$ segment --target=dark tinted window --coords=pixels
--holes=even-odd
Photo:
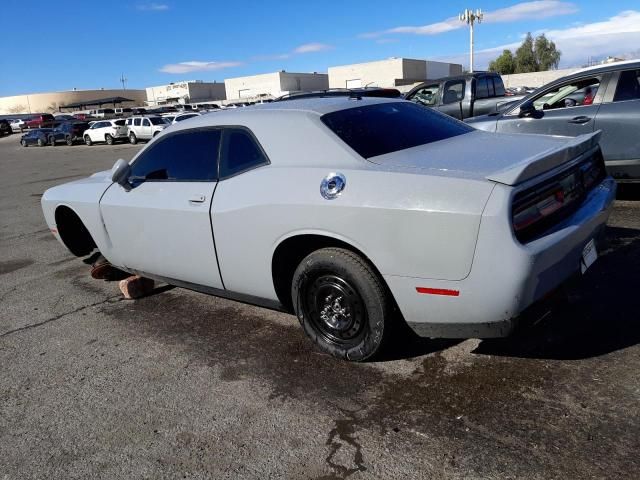
[[[252,135],[247,130],[230,128],[225,130],[223,146],[220,164],[220,178],[228,177],[255,167],[269,163],[266,156]]]
[[[476,79],[476,98],[480,99],[485,98],[489,96],[487,84],[487,77],[484,77]]]
[[[123,119],[121,120],[117,120],[113,121],[114,124],[118,126],[124,126],[125,124],[125,120]]]
[[[613,102],[640,99],[640,70],[629,70],[621,72],[615,94]]]
[[[495,97],[494,83],[492,78],[488,77],[487,79],[486,77],[487,85],[488,97]]]
[[[342,110],[327,114],[321,117],[323,122],[347,144],[365,159],[434,142],[470,132],[472,128],[445,115],[409,102],[396,102],[371,105]]]
[[[437,105],[438,101],[438,93],[440,88],[440,84],[434,84],[418,89],[409,99],[409,100],[420,104],[429,106],[433,106]]]
[[[458,102],[464,98],[465,88],[465,80],[458,80],[456,81],[451,81],[446,83],[444,89],[443,99],[442,103],[447,104],[451,103]]]
[[[496,96],[504,96],[505,94],[505,90],[503,82],[501,78],[502,77],[493,77],[493,81],[494,85],[495,93]]]
[[[150,126],[150,122],[149,119],[145,118],[146,119],[143,119],[142,125],[145,126]]]
[[[159,125],[164,124],[166,123],[163,118],[159,117],[151,117],[150,120],[153,125]],[[147,125],[149,124],[144,124]]]
[[[216,180],[217,160],[221,135],[221,131],[217,129],[207,129],[182,132],[167,136],[151,146],[132,164],[132,180],[134,184],[144,180],[202,181]]]
[[[135,120],[134,118],[134,126],[140,126],[141,124],[141,120],[140,118],[136,118]]]

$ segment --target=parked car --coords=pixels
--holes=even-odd
[[[86,145],[90,146],[98,142],[104,142],[111,145],[118,141],[122,141],[127,140],[128,129],[126,127],[124,119],[119,119],[117,120],[109,120],[97,121],[86,130],[84,131],[83,136]]]
[[[114,112],[116,116],[128,116],[132,114],[133,114],[132,108],[126,107],[122,107],[120,108],[116,108],[115,107]]]
[[[84,112],[77,112],[79,113],[74,113],[73,116],[75,119],[83,121],[88,121],[95,118],[88,113]]]
[[[90,115],[96,118],[107,118],[115,116],[115,110],[110,108],[103,108],[99,109],[96,109],[88,111]]]
[[[6,135],[10,135],[13,133],[12,128],[9,121],[5,119],[0,119],[0,136]]]
[[[196,112],[188,112],[190,113],[186,113],[175,115],[171,121],[171,125],[172,124],[178,123],[193,117],[201,116],[201,114]]]
[[[58,115],[54,115],[55,120],[58,121],[73,121],[77,119],[72,115],[66,114],[56,114]]]
[[[375,98],[314,98],[202,116],[173,126],[140,151],[130,163],[118,159],[112,170],[47,190],[41,200],[45,218],[52,234],[76,256],[86,256],[96,249],[116,267],[176,285],[295,313],[308,336],[328,353],[350,360],[363,360],[379,352],[394,326],[405,320],[420,336],[483,338],[508,335],[519,321],[573,275],[586,271],[595,259],[615,195],[616,183],[606,176],[595,133],[575,139],[493,134],[475,130],[436,111],[402,100]]]
[[[25,126],[26,122],[22,119],[14,119],[10,124],[11,127],[13,132],[22,132],[27,127]]]
[[[513,104],[503,112],[470,119],[466,121],[475,128],[494,132],[519,133],[532,133],[556,135],[575,136],[602,130],[602,137],[600,143],[608,171],[616,180],[624,182],[640,182],[640,143],[638,139],[638,126],[640,122],[640,61],[636,60],[587,68],[559,79],[540,88],[522,100]]]
[[[458,76],[446,77],[438,80],[428,81],[416,86],[405,95],[406,99],[437,110],[458,119],[463,119],[496,111],[501,103],[515,100],[514,96],[506,97],[503,81],[499,74],[491,72],[475,72]]]
[[[30,129],[33,128],[48,128],[52,127],[56,120],[53,115],[49,114],[38,114],[28,118],[25,123],[25,127]]]
[[[70,146],[79,141],[84,141],[84,132],[91,127],[87,122],[81,122],[75,121],[73,122],[65,122],[55,128],[48,137],[47,142],[54,147],[59,142],[63,142]]]
[[[150,140],[170,125],[161,116],[135,116],[126,119],[126,125],[128,129],[128,137],[131,144],[136,144],[140,140]]]
[[[46,146],[48,141],[48,137],[54,130],[47,128],[41,129],[32,129],[23,134],[21,138],[20,143],[24,148],[30,145],[36,145],[42,147]]]
[[[144,115],[146,112],[146,108],[140,107],[136,107],[132,108],[132,114],[135,115]]]

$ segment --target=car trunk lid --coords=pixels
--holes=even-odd
[[[600,131],[573,138],[543,135],[490,133],[481,131],[473,132],[440,141],[370,158],[368,160],[382,166],[414,170],[423,170],[427,173],[436,175],[487,180],[508,185],[517,185],[545,172],[554,169],[596,146],[600,136]]]

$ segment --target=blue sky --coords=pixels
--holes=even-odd
[[[255,1],[234,2],[177,0],[95,2],[63,0],[56,2],[37,0],[4,0],[2,8],[2,36],[5,46],[0,57],[0,96],[46,91],[119,87],[120,74],[127,76],[130,89],[190,79],[222,81],[226,78],[280,70],[325,72],[329,66],[383,59],[391,56],[448,60],[467,63],[468,30],[453,17],[466,8],[480,8],[487,13],[485,20],[476,30],[477,66],[482,68],[506,46],[516,46],[526,32],[547,32],[563,52],[561,67],[585,64],[589,56],[600,57],[611,55],[640,56],[640,0],[597,1],[593,0],[569,1],[552,0],[524,1],[486,0],[433,2],[425,0],[397,0]]]

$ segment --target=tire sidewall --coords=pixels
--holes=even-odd
[[[349,255],[345,258],[341,255],[329,253],[329,249],[313,252],[302,261],[294,273],[292,287],[292,297],[297,317],[306,334],[325,351],[337,357],[353,361],[363,361],[374,355],[380,348],[385,337],[385,330],[388,326],[384,323],[388,310],[385,293],[371,276],[376,274],[368,267],[371,273],[367,274],[351,263]],[[331,273],[345,280],[355,288],[360,296],[367,313],[367,319],[364,335],[356,345],[348,347],[330,341],[319,332],[305,312],[305,301],[303,297],[306,289],[304,284],[312,282],[314,278],[324,273]]]

